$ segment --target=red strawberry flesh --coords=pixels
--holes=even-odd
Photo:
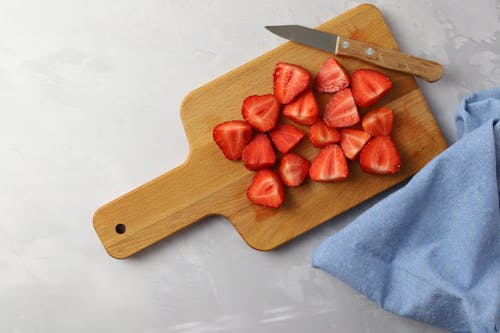
[[[364,146],[368,141],[371,137],[371,135],[365,131],[353,129],[343,129],[341,132],[341,140],[340,144],[343,151],[346,157],[352,160],[356,159]]]
[[[362,170],[368,173],[380,175],[387,174],[394,174],[400,170],[401,160],[397,147],[389,136],[375,136],[368,142],[362,150],[359,159]]]
[[[279,174],[284,184],[288,186],[293,187],[301,185],[308,176],[310,166],[310,162],[306,159],[297,154],[293,153],[288,153],[281,158],[279,166]]]
[[[362,119],[362,126],[364,130],[374,136],[390,136],[392,129],[394,116],[392,110],[386,107],[382,107],[380,108],[374,109],[365,114]]]
[[[340,147],[335,144],[327,146],[320,151],[313,161],[309,170],[309,175],[312,180],[322,182],[336,182],[346,180],[348,177],[348,165],[345,157]]]
[[[270,207],[277,208],[284,202],[285,196],[285,191],[282,183],[278,175],[269,169],[263,170],[256,173],[247,191],[247,197],[252,203]]]
[[[292,125],[286,124],[282,124],[276,126],[269,134],[270,137],[276,148],[282,153],[286,154],[296,146],[302,140],[306,133]]]
[[[299,124],[307,126],[311,125],[315,122],[318,117],[319,111],[318,105],[315,97],[311,89],[308,88],[291,102],[284,107],[283,111],[283,115],[287,118]]]
[[[244,121],[235,120],[221,123],[216,126],[213,131],[213,139],[220,148],[226,157],[231,160],[240,160],[245,146],[251,141],[253,132],[251,126]]]
[[[330,58],[325,61],[323,65],[315,79],[314,84],[315,90],[319,92],[336,92],[345,88],[349,85],[350,81],[349,76],[343,67],[338,63],[336,59]]]
[[[322,119],[318,119],[310,128],[309,137],[312,144],[316,147],[321,148],[326,146],[330,144],[339,142],[341,138],[339,131],[337,129],[326,126],[326,125]]]
[[[326,106],[323,116],[323,119],[328,127],[346,127],[354,125],[360,120],[358,111],[352,95],[351,89],[346,88],[334,94]]]
[[[299,66],[287,63],[277,62],[273,75],[273,81],[274,95],[281,104],[288,104],[297,96],[308,87],[311,80],[311,77],[308,71]]]
[[[242,116],[252,127],[262,132],[266,132],[274,128],[278,119],[280,109],[280,105],[276,99],[271,93],[266,95],[255,95],[247,97],[243,102],[242,109]]]
[[[351,87],[353,96],[356,104],[362,107],[368,107],[374,104],[386,93],[391,89],[392,83],[390,79],[382,73],[368,69],[359,69],[354,72],[351,77]]]
[[[242,155],[242,160],[248,169],[254,171],[270,168],[276,161],[276,156],[270,141],[266,135],[261,133],[256,135],[253,139],[244,149]]]

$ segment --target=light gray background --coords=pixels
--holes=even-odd
[[[189,150],[177,109],[186,93],[284,42],[263,29],[263,25],[296,23],[314,27],[359,4],[355,1],[130,1],[4,0],[0,2],[0,316],[0,332],[394,332],[441,332],[434,328],[386,312],[332,276],[310,267],[310,256],[317,245],[376,202],[382,195],[327,223],[274,252],[262,253],[248,247],[225,218],[209,218],[129,260],[119,261],[107,256],[90,222],[95,208],[184,162]],[[437,60],[446,67],[446,77],[434,84],[418,81],[449,143],[455,142],[454,111],[461,98],[471,91],[500,85],[499,1],[417,1],[383,0],[372,2],[381,9],[403,51]]]

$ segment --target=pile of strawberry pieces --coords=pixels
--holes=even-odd
[[[326,60],[312,84],[317,93],[334,93],[321,116],[315,96],[311,87],[311,74],[300,66],[281,62],[276,64],[273,76],[274,94],[248,96],[244,99],[242,107],[242,116],[244,120],[232,120],[218,124],[213,131],[213,139],[229,160],[242,160],[246,168],[256,173],[247,191],[247,198],[255,204],[278,208],[285,200],[285,185],[290,187],[299,186],[309,177],[312,181],[323,182],[338,182],[348,179],[349,169],[346,158],[352,160],[358,159],[362,170],[367,173],[379,175],[392,174],[399,171],[401,160],[396,146],[390,136],[394,118],[392,110],[384,106],[368,111],[361,118],[357,107],[367,108],[376,103],[392,86],[390,79],[381,73],[368,69],[358,69],[349,76],[345,69],[333,58]],[[307,136],[305,131],[292,124],[278,124],[281,108],[283,116],[302,126],[310,126],[308,137],[314,147],[321,148],[312,162],[291,151]],[[273,170],[279,157],[277,172]]]

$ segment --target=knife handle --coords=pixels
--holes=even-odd
[[[420,77],[429,82],[433,82],[439,80],[444,73],[444,69],[439,63],[392,50],[383,48],[367,43],[342,37],[337,38],[336,53],[337,55],[353,57],[385,68],[415,75]]]

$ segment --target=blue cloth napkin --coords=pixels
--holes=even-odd
[[[498,332],[500,328],[500,215],[499,211],[500,175],[500,88],[476,93],[464,99],[457,110],[456,119],[458,141],[432,160],[403,187],[390,195],[365,212],[349,225],[323,242],[315,251],[312,258],[313,266],[324,269],[353,287],[389,311],[447,329],[453,332]]]

